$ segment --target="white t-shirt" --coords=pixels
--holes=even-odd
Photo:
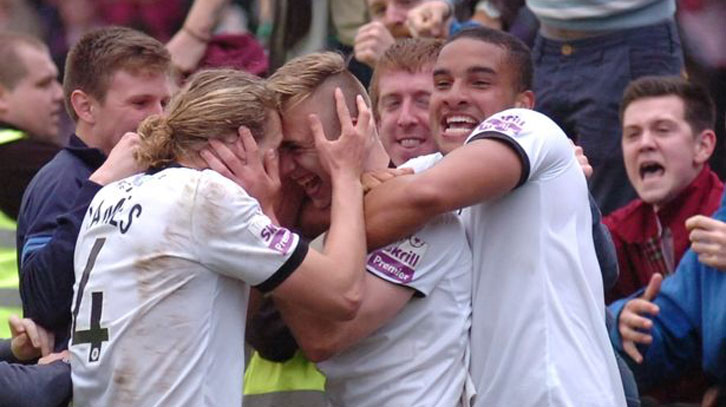
[[[461,220],[453,212],[434,218],[422,229],[410,237],[368,254],[366,267],[368,272],[391,283],[412,288],[416,293],[392,320],[355,345],[317,366],[327,377],[326,388],[327,396],[333,406],[378,407],[451,407],[459,405],[467,376],[468,330],[470,326],[471,300],[471,255]]]
[[[249,287],[256,286],[264,291],[272,290],[296,269],[306,254],[307,246],[292,232],[275,226],[262,213],[256,200],[230,180],[211,170],[200,171],[184,168],[171,168],[152,174],[142,174],[105,186],[93,199],[81,228],[75,252],[74,321],[70,348],[74,399],[74,406],[241,406],[242,400],[243,346]]]
[[[606,331],[602,279],[594,248],[586,181],[568,140],[562,130],[546,116],[528,109],[511,109],[492,116],[479,125],[468,138],[467,143],[486,138],[501,140],[509,145],[522,157],[523,169],[520,185],[504,197],[465,208],[463,215],[473,255],[473,310],[471,334],[471,371],[478,395],[474,406],[491,407],[562,407],[609,407],[625,405],[622,386],[612,347]]]

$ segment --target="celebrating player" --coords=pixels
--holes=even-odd
[[[243,343],[250,286],[337,321],[355,317],[362,297],[365,242],[363,235],[362,188],[359,180],[366,143],[372,131],[369,110],[360,100],[356,125],[344,119],[338,141],[326,141],[316,117],[309,118],[322,164],[330,172],[333,182],[331,230],[323,254],[310,249],[296,234],[277,226],[270,210],[279,184],[274,151],[281,139],[281,126],[270,91],[261,80],[239,71],[201,71],[171,102],[166,115],[149,117],[140,127],[141,143],[139,161],[153,169],[106,186],[94,197],[82,225],[76,251],[71,358],[75,405],[214,406],[240,406],[242,401]],[[209,144],[224,143],[246,164],[233,180],[207,169],[199,151]]]

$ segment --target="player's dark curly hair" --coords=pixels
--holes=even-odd
[[[213,69],[199,72],[190,77],[186,85],[171,100],[164,114],[150,116],[140,124],[138,132],[142,141],[135,157],[140,164],[149,167],[159,167],[199,151],[209,138],[221,138],[236,134],[239,127],[245,125],[258,142],[265,134],[266,125],[275,106],[274,94],[268,89],[264,80],[245,72],[227,69]]]

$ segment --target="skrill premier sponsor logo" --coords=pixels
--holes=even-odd
[[[269,224],[262,229],[260,236],[268,243],[268,247],[283,254],[287,253],[292,245],[293,241],[293,236],[291,232],[284,228],[279,228],[271,224]]]
[[[373,271],[383,274],[403,283],[408,283],[413,279],[416,268],[420,261],[427,247],[425,242],[417,238],[413,238],[403,243],[386,247],[373,252],[368,256],[367,267]]]
[[[476,132],[496,131],[512,136],[518,134],[522,129],[525,123],[518,115],[506,115],[488,119],[479,125]]]

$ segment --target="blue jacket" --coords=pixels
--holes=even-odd
[[[726,383],[726,272],[717,270],[699,263],[696,253],[689,249],[680,262],[675,273],[664,280],[660,292],[653,302],[660,308],[659,314],[652,318],[653,324],[652,334],[653,340],[652,345],[639,347],[644,357],[643,364],[637,365],[626,356],[640,386],[647,388],[656,384],[665,379],[676,378],[689,368],[700,365],[704,372],[722,384]],[[612,303],[610,309],[618,316],[627,301],[642,294],[643,289],[629,297]],[[726,222],[726,192],[718,210],[713,217],[718,220]],[[611,338],[617,349],[622,352],[621,339],[616,325],[610,331]]]
[[[70,371],[70,365],[61,361],[57,361],[47,365],[24,365],[16,363],[11,353],[9,340],[0,340],[0,390],[0,407],[64,406],[68,404],[72,390]]]
[[[87,208],[100,186],[87,179],[105,161],[105,155],[99,150],[87,147],[75,134],[67,146],[39,171],[29,185],[24,195],[18,219],[17,240],[20,286],[24,315],[55,333],[57,348],[66,348],[71,318],[71,306],[74,278],[74,251],[78,233]]]

